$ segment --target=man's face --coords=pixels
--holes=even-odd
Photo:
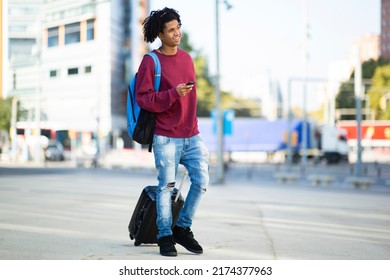
[[[172,47],[176,47],[180,44],[181,34],[181,24],[179,24],[177,20],[173,20],[171,21],[166,23],[162,33],[159,33],[159,38],[161,39],[162,43],[168,46]]]

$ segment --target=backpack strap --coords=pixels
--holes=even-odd
[[[160,86],[161,76],[161,65],[158,57],[154,52],[150,52],[146,54],[150,56],[153,58],[155,66],[155,71],[154,90],[157,91],[158,91]],[[151,152],[152,150],[152,142],[149,143],[148,151]]]
[[[150,52],[146,54],[150,56],[153,58],[155,65],[155,74],[154,87],[155,91],[158,91],[159,89],[161,78],[161,65],[157,55],[153,52]]]

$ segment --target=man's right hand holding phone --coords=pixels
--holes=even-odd
[[[179,84],[176,88],[177,93],[181,96],[184,96],[191,91],[195,83],[194,81],[190,81],[185,84]]]

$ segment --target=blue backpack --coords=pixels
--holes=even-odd
[[[136,92],[135,94],[137,72],[132,79],[128,88],[127,107],[127,127],[129,136],[137,143],[145,145],[149,145],[149,152],[151,152],[152,147],[155,124],[155,113],[150,112],[141,108],[136,101]],[[152,57],[154,61],[155,65],[155,71],[154,90],[158,92],[161,78],[161,65],[159,60],[156,54],[152,52],[145,54]]]

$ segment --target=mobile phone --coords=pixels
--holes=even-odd
[[[189,82],[188,81],[186,85],[188,86],[189,85],[194,85],[196,83],[194,81],[190,81]]]

